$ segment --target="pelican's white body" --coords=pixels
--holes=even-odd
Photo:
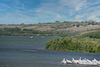
[[[84,58],[86,59],[81,60],[81,57],[79,60],[75,60],[73,57],[72,60],[69,60],[64,58],[61,63],[63,64],[67,64],[65,63],[70,64],[74,64],[87,65],[100,65],[100,61],[99,61],[95,59],[91,61],[91,60]]]

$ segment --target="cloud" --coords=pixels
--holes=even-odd
[[[33,17],[34,19],[33,14],[31,10],[23,11],[27,9],[22,10],[14,9],[10,7],[7,5],[3,4],[2,7],[4,8],[0,10],[2,13],[0,13],[0,23],[12,23],[16,24],[19,23],[17,24],[22,23],[35,23],[37,22],[33,19]],[[8,9],[10,10],[7,10]],[[4,12],[3,13],[3,11],[4,11]],[[6,12],[5,13],[5,11],[6,11]]]
[[[67,7],[68,9],[72,9],[76,11],[83,9],[82,8],[86,6],[87,2],[87,0],[61,0],[59,1],[61,5]]]
[[[100,11],[98,10],[94,10],[94,12],[91,12],[87,17],[88,20],[100,21]]]
[[[67,21],[74,19],[72,20],[76,20],[74,17],[77,12],[83,10],[83,6],[85,10],[86,6],[87,6],[87,0],[58,0],[56,3],[52,1],[49,1],[51,2],[41,4],[41,7],[40,7],[35,10],[36,14],[36,15],[38,18],[47,19],[50,21],[50,20],[53,21],[58,20],[63,21],[61,20],[65,21],[63,20],[69,20]],[[80,18],[78,16],[75,18]],[[80,17],[82,17],[81,15]]]
[[[83,7],[79,12],[76,13],[75,18],[77,20],[85,20],[83,21],[88,20],[100,21],[99,17],[100,19],[100,10],[99,12],[100,8],[100,1],[98,0],[94,1],[90,0],[92,1],[87,1],[87,3],[84,9]]]
[[[7,4],[1,3],[0,4],[0,23],[15,23],[13,24],[17,23],[19,24],[20,23],[34,23],[38,22],[34,20],[34,14],[35,14],[33,9],[28,9],[23,6],[25,5],[19,2],[18,1],[16,5],[19,3],[20,3],[20,6],[22,7],[16,6],[14,5],[13,7]]]
[[[34,21],[33,17],[31,17],[21,14],[15,14],[9,13],[5,15],[4,14],[1,18],[0,16],[0,21],[5,23],[5,22],[8,23],[6,22],[11,23],[15,23],[13,24],[19,23],[17,24],[22,23],[33,23]],[[6,21],[4,21],[4,20],[5,20]]]
[[[28,1],[26,0],[23,2],[20,0],[14,0],[13,3],[14,3],[13,5],[11,1],[9,2],[11,2],[9,6],[9,4],[1,3],[0,4],[0,21],[4,22],[15,23],[13,22],[20,23],[32,23],[36,22],[34,23],[41,22],[53,22],[57,20],[61,21],[65,21],[66,20],[71,21],[90,20],[100,21],[100,10],[99,12],[100,8],[100,0],[94,0],[96,1],[92,0],[42,0],[44,1],[40,0],[42,2],[38,3],[35,4],[35,0],[34,0],[34,4],[32,6],[33,0]],[[31,6],[30,4],[31,2]]]
[[[80,19],[84,17],[83,15],[77,15],[76,14],[75,19]]]

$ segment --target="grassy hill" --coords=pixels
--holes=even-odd
[[[45,35],[49,36],[47,35],[54,36],[73,36],[82,34],[86,32],[95,31],[96,31],[100,30],[100,22],[91,21],[87,21],[83,22],[84,21],[80,22],[75,22],[65,21],[63,22],[58,21],[54,22],[43,23],[33,24],[0,24],[0,31],[3,31],[1,32],[0,33],[2,35],[7,35],[6,31],[7,33],[8,32],[10,35],[41,35],[41,34],[45,36]],[[11,29],[16,29],[14,28],[18,28],[21,30],[17,31],[15,31]],[[10,29],[12,30],[7,30],[7,28]],[[3,34],[5,33],[6,33],[6,34]],[[5,29],[6,27],[6,30]],[[13,32],[15,33],[12,33]]]
[[[96,38],[100,38],[100,31],[91,31],[93,32],[86,33],[81,35],[82,39],[84,37]]]

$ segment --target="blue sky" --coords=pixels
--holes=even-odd
[[[0,0],[0,24],[17,24],[24,23],[26,24],[42,22],[54,22],[58,20],[59,21],[85,21],[92,20],[96,21],[100,21],[100,0]]]

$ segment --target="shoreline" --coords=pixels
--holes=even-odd
[[[84,53],[96,54],[100,54],[100,53],[94,53],[90,52],[92,53],[88,52],[82,52],[74,51],[70,51],[58,50],[54,50],[52,51],[57,51],[68,52],[73,52]],[[53,49],[48,49],[44,48],[47,50],[51,50]]]

